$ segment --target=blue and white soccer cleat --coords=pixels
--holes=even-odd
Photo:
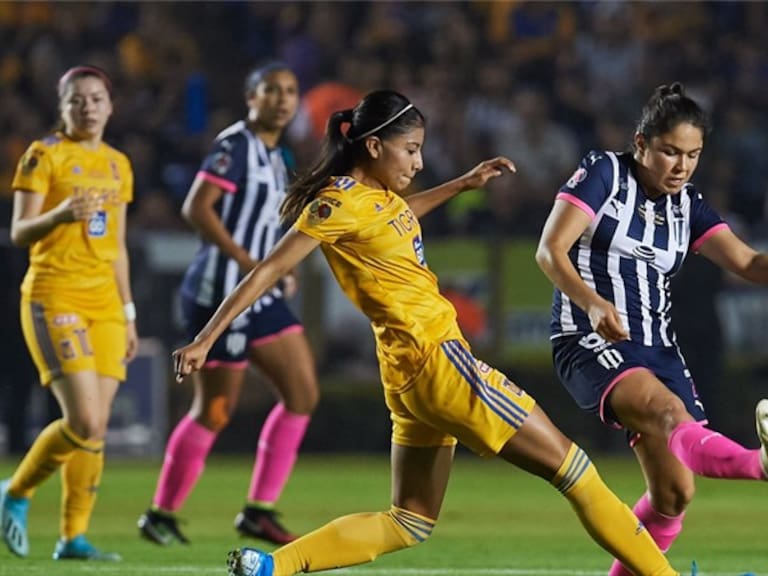
[[[29,553],[29,544],[27,532],[27,520],[29,505],[29,499],[12,497],[8,492],[8,487],[10,483],[10,478],[0,482],[0,523],[3,538],[9,550],[14,554],[20,557],[26,557]]]
[[[228,576],[273,576],[274,564],[271,554],[252,548],[243,547],[243,548],[233,550],[228,553],[227,560]]]
[[[768,478],[768,399],[761,399],[756,406],[756,425],[757,431],[761,444],[761,449],[760,453],[763,470],[767,480]]]
[[[58,540],[52,557],[55,560],[83,560],[104,561],[113,562],[123,560],[119,554],[111,552],[103,552],[99,550],[94,546],[81,534],[69,540],[63,539]]]

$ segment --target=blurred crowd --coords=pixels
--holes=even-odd
[[[380,87],[395,88],[410,97],[429,117],[424,170],[417,184],[423,188],[450,178],[489,155],[506,154],[518,164],[519,174],[483,194],[466,194],[427,222],[434,233],[477,233],[494,226],[507,236],[536,235],[556,192],[589,148],[627,149],[642,105],[656,85],[678,80],[713,113],[714,125],[696,181],[706,196],[748,234],[768,233],[766,213],[768,128],[768,54],[760,38],[768,22],[768,5],[749,2],[527,2],[505,1],[439,2],[229,2],[0,2],[0,95],[4,106],[0,107],[0,177],[7,192],[15,165],[27,144],[47,131],[57,119],[55,83],[62,71],[78,62],[100,65],[114,77],[116,110],[106,138],[130,156],[136,173],[136,201],[130,212],[134,229],[185,230],[177,210],[214,134],[244,114],[242,79],[253,66],[275,58],[289,63],[299,75],[304,99],[288,139],[301,167],[315,150],[329,111],[350,106],[363,92]]]

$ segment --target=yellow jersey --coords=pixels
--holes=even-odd
[[[323,252],[341,288],[351,300],[371,321],[376,341],[382,381],[385,388],[395,392],[404,391],[422,367],[430,352],[443,341],[463,338],[457,325],[455,308],[439,292],[437,278],[426,265],[420,224],[405,200],[391,191],[370,188],[349,177],[335,177],[303,211],[293,227],[320,241]]]
[[[59,224],[49,234],[30,245],[30,265],[22,285],[22,293],[30,298],[64,292],[68,294],[87,296],[88,300],[97,302],[103,296],[116,290],[113,263],[119,255],[120,244],[118,222],[121,206],[133,200],[133,171],[126,155],[103,143],[95,150],[89,150],[61,133],[56,133],[31,144],[19,162],[11,189],[44,195],[41,213],[47,212],[69,197],[80,194],[100,196],[103,202],[103,208],[87,221]]]

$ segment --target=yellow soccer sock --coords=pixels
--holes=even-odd
[[[12,476],[8,492],[15,497],[30,498],[34,493],[35,489],[71,457],[75,450],[82,441],[69,427],[64,420],[60,419],[51,423],[40,433]]]
[[[62,468],[62,502],[60,522],[60,533],[63,538],[70,539],[80,534],[86,533],[95,503],[104,465],[103,441],[87,442],[87,447],[78,448]]]
[[[551,483],[568,499],[586,529],[595,541],[614,556],[637,576],[679,576],[629,507],[625,504],[605,485],[586,454],[574,442]]]
[[[362,513],[341,517],[281,548],[273,554],[275,565],[274,576],[290,576],[304,572],[314,572],[350,566],[372,561],[380,555],[415,545],[425,540],[431,534],[436,520],[393,506],[388,512]]]

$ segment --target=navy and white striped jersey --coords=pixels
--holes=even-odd
[[[270,149],[248,129],[245,121],[239,121],[221,132],[217,137],[197,176],[215,184],[226,191],[216,207],[222,222],[236,243],[247,249],[252,259],[261,261],[277,242],[284,231],[280,221],[279,208],[286,194],[288,181],[284,151],[281,147]],[[181,289],[183,294],[202,306],[217,306],[235,287],[241,278],[238,264],[223,254],[215,244],[204,241],[184,277]],[[265,294],[254,306],[255,312],[281,294],[280,289],[276,288]]]
[[[708,205],[690,183],[686,184],[678,195],[663,195],[654,201],[647,197],[635,177],[632,154],[592,151],[581,162],[574,174],[560,190],[557,198],[574,204],[592,218],[590,225],[569,252],[570,259],[583,280],[617,308],[631,341],[647,346],[674,346],[676,342],[670,321],[670,283],[690,249],[694,251],[711,235],[727,226],[720,216]],[[551,338],[574,333],[587,333],[592,331],[588,316],[557,288],[554,293],[551,326]]]

